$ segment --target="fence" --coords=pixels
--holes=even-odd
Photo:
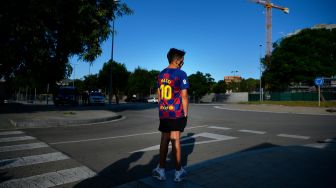
[[[265,100],[278,101],[317,101],[318,99],[318,93],[316,92],[298,92],[294,93],[288,92],[272,92],[270,93],[266,93],[263,95],[263,99]],[[322,100],[336,100],[336,92],[321,92],[321,96]],[[260,94],[258,93],[250,93],[248,96],[248,100],[251,101],[259,101],[260,99]]]

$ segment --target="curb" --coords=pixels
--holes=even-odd
[[[123,117],[124,116],[118,115],[114,115],[116,116],[100,118],[81,120],[44,120],[46,121],[40,120],[19,120],[21,121],[10,120],[11,124],[16,128],[37,128],[56,127],[60,126],[77,125],[90,124],[101,123],[119,119]]]

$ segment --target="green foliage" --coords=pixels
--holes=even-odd
[[[153,94],[157,92],[157,79],[160,72],[160,71],[155,70],[151,70],[150,72],[149,70],[150,78],[150,94]]]
[[[0,63],[1,61],[0,77],[5,76],[7,79],[19,76],[26,80],[44,85],[48,83],[52,84],[70,75],[71,71],[68,65],[68,58],[76,54],[85,61],[92,62],[102,51],[100,46],[102,42],[106,40],[111,32],[110,23],[114,18],[133,12],[124,4],[119,4],[111,0],[56,0],[50,1],[32,0],[26,1],[12,0],[2,2],[0,8],[1,15],[0,16],[1,33],[0,38]]]
[[[98,78],[98,74],[94,74],[92,75],[84,76],[84,82],[83,80],[84,88],[84,89],[90,91],[100,89],[99,85],[100,86],[101,86]]]
[[[226,93],[227,87],[227,85],[224,80],[220,80],[215,84],[214,84],[212,88],[212,92],[217,94],[222,93]]]
[[[239,91],[244,92],[251,92],[256,91],[256,90],[259,85],[259,80],[256,80],[252,78],[247,78],[249,79],[244,79],[241,81]]]
[[[109,89],[110,83],[111,65],[112,67],[112,89],[114,94],[118,94],[119,92],[123,92],[126,90],[129,77],[130,74],[127,69],[125,65],[120,63],[110,61],[103,64],[103,68],[99,71],[98,78],[99,85],[98,83],[97,85],[101,88],[105,88],[107,92]]]
[[[128,84],[128,92],[131,96],[133,94],[137,94],[141,95],[138,97],[142,98],[149,95],[150,91],[150,89],[153,83],[153,79],[152,76],[148,70],[147,70],[139,67],[135,69],[133,73],[131,73]]]
[[[197,71],[196,74],[191,74],[188,78],[189,83],[190,87],[188,93],[189,91],[189,95],[200,97],[211,91],[211,87],[213,86],[214,82],[214,80],[209,73],[204,74],[201,72]]]
[[[313,80],[319,76],[330,77],[336,75],[336,29],[331,30],[323,29],[304,29],[300,33],[284,39],[277,45],[272,54],[271,59],[271,63],[267,65],[264,61],[265,70],[263,77],[263,82],[265,82],[272,91],[277,91],[286,90],[291,83],[303,82],[313,86]]]

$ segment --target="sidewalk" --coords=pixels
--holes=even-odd
[[[90,107],[84,106],[62,106],[56,107],[52,105],[38,105],[16,104],[7,104],[2,106],[1,105],[0,118],[0,130],[8,129],[29,128],[44,127],[65,126],[78,125],[99,123],[113,120],[121,118],[121,116],[109,110],[107,106],[94,106]]]
[[[321,107],[310,107],[290,106],[279,105],[261,104],[237,104],[231,103],[233,104],[210,104],[216,106],[216,108],[228,110],[241,111],[250,111],[261,112],[282,113],[302,114],[311,115],[336,115],[336,107],[327,107],[329,108]]]
[[[330,140],[324,143],[302,146],[292,146],[276,147],[236,153],[196,164],[187,168],[188,176],[183,182],[177,183],[173,182],[174,171],[167,172],[167,181],[159,181],[151,177],[145,178],[119,186],[119,188],[123,188],[140,187],[145,188],[158,187],[162,188],[169,187],[185,187],[233,188],[315,188],[319,187],[324,188],[336,188],[336,140]]]

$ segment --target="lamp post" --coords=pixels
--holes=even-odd
[[[112,37],[111,41],[112,39],[111,55],[110,70],[110,78],[109,93],[109,103],[111,106],[113,94],[112,87],[112,65],[114,60],[113,56],[114,52],[114,20],[113,18],[112,25]]]
[[[236,70],[230,72],[234,74],[233,75],[235,78],[235,73],[239,72]]]
[[[112,84],[112,66],[114,59],[113,54],[114,56],[114,39],[115,25],[114,27],[115,23],[115,16],[112,21],[112,37],[111,41],[112,41],[111,51],[111,55],[110,72],[110,77],[109,94],[109,103],[111,106],[112,102],[113,95]],[[114,3],[117,5],[119,2],[119,0],[114,0]]]
[[[259,59],[260,69],[260,84],[259,82],[260,86],[260,89],[259,87],[260,91],[260,102],[264,101],[263,100],[262,87],[262,79],[261,81],[262,77],[262,69],[261,54],[261,49],[262,45],[261,44],[259,45],[260,49]]]
[[[235,79],[235,74],[239,72],[236,70],[230,72],[233,73],[233,77],[232,82],[237,82],[235,81],[236,77]],[[238,80],[239,87],[238,85],[238,88],[236,87],[237,91],[239,91],[239,88],[240,84]],[[235,83],[234,86],[236,86],[236,85]]]

